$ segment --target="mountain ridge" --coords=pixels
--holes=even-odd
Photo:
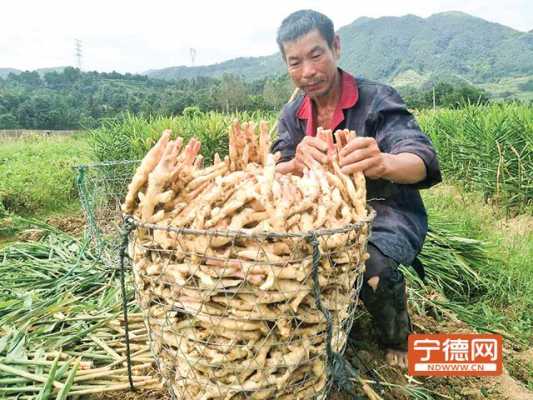
[[[463,80],[475,84],[486,84],[502,79],[517,77],[533,76],[533,32],[524,32],[459,11],[447,11],[433,14],[426,18],[410,14],[399,17],[389,16],[376,18],[360,17],[336,30],[341,39],[341,55],[340,66],[355,74],[390,83],[400,80],[405,73],[420,77],[420,83],[440,77]],[[265,56],[236,58],[210,65],[192,67],[184,66],[169,67],[145,72],[149,77],[164,79],[194,78],[199,76],[220,77],[226,73],[240,76],[246,79],[259,79],[285,73],[286,69],[279,53]]]
[[[50,67],[40,68],[33,71],[39,72],[38,73],[42,76],[48,72],[61,72],[67,67],[65,66],[60,66],[58,67]],[[0,68],[0,78],[4,78],[8,76],[10,74],[8,73],[19,74],[23,72],[25,72],[28,70],[22,70],[14,68]]]
[[[519,92],[521,87],[530,87],[533,80],[533,30],[525,32],[459,11],[446,11],[433,14],[425,18],[410,14],[402,16],[386,16],[377,18],[362,16],[336,30],[341,39],[341,53],[340,66],[355,75],[399,86],[421,86],[440,80],[471,83],[488,89],[493,92]],[[236,75],[247,80],[261,79],[286,74],[285,64],[278,53],[256,57],[240,57],[213,64],[191,67],[183,65],[149,70],[142,73],[150,78],[170,80],[203,77],[219,78],[226,74]],[[0,68],[0,77],[5,77],[10,73],[22,73],[18,68]],[[61,71],[64,67],[37,69],[41,76],[50,71]]]

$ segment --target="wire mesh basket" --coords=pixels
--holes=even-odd
[[[374,213],[370,212],[366,219],[340,229],[297,233],[263,233],[243,231],[197,230],[147,224],[133,219],[134,233],[128,250],[133,260],[137,302],[142,309],[149,332],[151,348],[162,376],[172,396],[177,399],[324,399],[331,388],[333,353],[343,353],[356,310],[364,270],[368,234]]]
[[[108,265],[116,265],[118,250],[120,243],[120,230],[123,223],[123,218],[120,206],[124,200],[128,185],[140,161],[131,160],[111,161],[77,166],[77,185],[82,209],[86,218],[86,235],[92,243],[101,259]]]
[[[276,175],[277,155],[272,153],[267,123],[256,125],[234,121],[229,133],[229,155],[223,159],[215,154],[212,165],[204,168],[200,142],[192,137],[185,146],[182,138],[170,139],[171,131],[166,129],[133,174],[137,161],[103,163],[80,168],[78,183],[91,235],[104,258],[112,262],[119,256],[124,307],[126,344],[128,348],[127,311],[124,268],[126,246],[132,259],[137,302],[143,312],[153,354],[171,394],[178,399],[210,399],[325,398],[333,382],[350,381],[342,367],[342,356],[357,305],[367,254],[366,247],[374,212],[366,209],[366,188],[363,174],[343,175],[337,161],[333,135],[338,138],[338,147],[355,137],[355,131],[320,131],[316,134],[327,144],[331,162],[327,165],[314,164],[301,175]],[[121,216],[120,210],[131,215]]]

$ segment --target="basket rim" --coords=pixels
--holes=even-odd
[[[123,214],[123,219],[125,226],[130,225],[132,229],[145,228],[177,233],[178,234],[202,236],[227,237],[259,238],[264,239],[300,238],[307,239],[314,237],[330,236],[336,234],[340,234],[349,232],[353,230],[357,231],[365,225],[371,225],[376,215],[375,209],[367,205],[367,215],[355,223],[332,229],[321,229],[302,232],[287,232],[265,231],[254,231],[245,229],[235,230],[206,229],[180,228],[170,225],[162,225],[147,223],[140,220],[129,214]]]

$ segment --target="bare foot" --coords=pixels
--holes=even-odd
[[[402,368],[407,368],[408,357],[407,356],[407,352],[399,350],[387,349],[386,352],[386,356],[385,356],[387,363],[391,366],[398,366]]]

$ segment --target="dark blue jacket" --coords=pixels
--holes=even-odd
[[[358,78],[356,82],[358,90],[358,102],[352,107],[344,110],[344,121],[335,129],[346,129],[355,130],[357,135],[375,138],[379,147],[382,152],[394,154],[403,153],[412,153],[418,155],[425,163],[427,175],[423,181],[413,185],[397,184],[382,179],[376,180],[367,179],[367,197],[369,204],[375,209],[377,214],[373,224],[372,233],[369,241],[387,256],[404,265],[411,265],[416,256],[421,249],[427,232],[427,214],[418,189],[427,188],[441,181],[441,174],[436,153],[429,138],[421,131],[413,115],[409,112],[400,96],[392,87],[363,79]],[[307,121],[296,116],[305,97],[301,95],[284,107],[278,125],[278,139],[272,144],[272,152],[280,151],[282,156],[280,162],[290,160],[294,157],[296,146],[305,136]]]

